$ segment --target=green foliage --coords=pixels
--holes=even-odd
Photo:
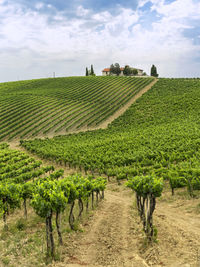
[[[172,194],[174,194],[173,191],[175,188],[179,188],[184,187],[186,186],[186,182],[184,178],[182,177],[175,177],[171,176],[169,180],[171,189],[172,189]]]
[[[171,181],[172,187],[176,187],[192,185],[193,189],[198,188],[197,184],[199,175],[200,141],[200,118],[199,114],[200,98],[200,79],[160,79],[157,83],[122,115],[111,124],[108,129],[65,136],[56,137],[52,139],[40,140],[24,141],[23,146],[27,149],[38,154],[42,157],[61,161],[70,166],[84,170],[90,170],[101,173],[121,179],[125,179],[134,176],[154,176]],[[188,183],[187,177],[193,177],[192,183]],[[181,178],[176,181],[175,178]]]
[[[60,245],[63,244],[61,231],[60,230],[59,215],[67,208],[67,204],[71,204],[69,219],[69,223],[71,227],[71,229],[75,230],[74,217],[73,213],[74,203],[76,199],[79,201],[79,219],[81,215],[83,210],[83,200],[88,200],[90,195],[93,191],[99,193],[105,189],[106,184],[105,179],[100,177],[95,180],[91,179],[91,177],[85,178],[80,175],[73,175],[58,181],[59,180],[38,180],[36,183],[35,189],[31,200],[31,204],[37,214],[41,217],[46,219],[46,229],[47,253],[51,255],[51,257],[55,258],[55,251],[53,234],[52,223],[52,217],[54,212],[56,215],[56,226]]]
[[[77,199],[78,199],[79,194],[78,193],[77,189],[74,183],[72,182],[71,182],[69,178],[66,178],[62,179],[60,183],[61,189],[64,193],[64,194],[68,199],[68,203],[72,203]]]
[[[86,68],[86,75],[84,76],[96,76],[94,72],[93,65],[91,65],[91,69],[89,71],[87,67]]]
[[[117,111],[120,107],[124,105],[143,87],[151,82],[151,78],[144,81],[138,79],[134,79],[122,77],[92,77],[96,74],[88,77],[74,77],[50,79],[45,79],[26,81],[3,83],[0,86],[0,101],[1,103],[0,118],[1,123],[0,128],[0,140],[7,139],[11,140],[16,137],[24,138],[29,137],[33,138],[39,135],[47,135],[50,133],[57,134],[74,130],[79,130],[86,127],[96,127]]]
[[[113,66],[113,63],[110,67],[110,73],[112,74],[116,74],[118,77],[121,72],[120,66],[119,63],[115,63]]]
[[[126,185],[136,192],[136,201],[139,214],[141,219],[143,223],[143,229],[147,237],[148,241],[154,241],[157,235],[157,231],[153,224],[153,213],[155,209],[156,203],[156,198],[161,196],[161,195],[163,188],[163,180],[162,178],[158,178],[154,176],[135,176],[137,177],[130,178]]]
[[[10,210],[8,209],[15,209],[20,207],[21,200],[20,196],[21,186],[13,183],[0,183],[0,209],[5,213],[6,213]]]
[[[93,67],[93,65],[91,65],[90,75],[93,76],[95,75]]]
[[[90,180],[92,185],[93,190],[94,192],[98,192],[98,193],[105,190],[107,183],[106,179],[102,177],[98,177],[98,178]]]
[[[29,181],[21,185],[21,189],[20,194],[22,199],[26,200],[27,199],[31,199],[32,197],[32,195],[34,191],[34,184],[31,182]]]
[[[139,74],[138,73],[138,70],[133,68],[132,70],[132,74],[135,75]]]
[[[138,70],[134,68],[131,68],[127,65],[126,65],[123,71],[123,74],[126,76],[137,75],[138,74]]]
[[[9,210],[19,208],[22,200],[23,200],[24,212],[25,217],[27,218],[27,207],[26,200],[31,199],[36,192],[36,184],[53,180],[57,179],[63,176],[64,171],[62,169],[50,174],[50,177],[41,177],[42,175],[55,171],[53,166],[40,167],[42,161],[37,161],[30,157],[24,153],[16,150],[9,149],[8,145],[1,145],[0,154],[0,209],[3,216],[4,223],[7,228],[6,219],[7,215],[9,214]],[[36,182],[32,182],[35,180],[36,178]]]
[[[105,190],[107,182],[105,178],[101,177],[96,178],[90,177],[92,176],[84,177],[78,173],[77,175],[75,175],[69,176],[61,180],[60,183],[62,190],[66,193],[64,194],[68,193],[68,203],[71,203],[77,199],[82,198],[80,199],[87,200],[91,193],[94,192],[98,192],[98,193]]]
[[[7,215],[8,215],[10,210],[15,210],[15,209],[20,207],[21,200],[20,196],[21,186],[13,183],[0,183],[0,214],[4,215],[3,216],[4,227],[7,231],[8,228],[7,223]]]
[[[54,211],[58,211],[60,212],[64,210],[68,201],[68,195],[63,192],[59,182],[57,181],[53,181],[50,180],[46,181],[37,183],[37,185],[31,201],[31,204],[36,212],[39,216],[45,218],[49,216],[52,210]]]
[[[159,76],[157,72],[157,68],[154,66],[156,65],[152,65],[151,70],[150,76],[151,74],[151,76],[158,77]]]
[[[131,75],[132,72],[130,67],[127,65],[126,65],[123,71],[123,73],[126,77],[127,76]]]
[[[42,161],[37,161],[31,158],[24,153],[19,151],[9,149],[8,145],[2,144],[0,151],[0,173],[1,177],[0,188],[0,213],[3,218],[5,232],[21,232],[22,235],[27,226],[27,211],[26,200],[29,199],[31,204],[37,215],[43,218],[46,224],[46,233],[47,255],[56,260],[56,251],[54,239],[55,228],[57,231],[59,244],[63,245],[62,236],[62,232],[60,226],[61,219],[60,214],[70,205],[70,209],[69,222],[72,230],[78,229],[78,221],[81,217],[85,202],[88,211],[89,205],[89,199],[90,195],[96,193],[96,202],[98,205],[99,197],[103,199],[105,187],[107,183],[105,178],[99,176],[96,180],[92,176],[84,177],[80,174],[74,175],[63,178],[64,173],[62,169],[54,171],[54,167],[52,166],[40,167]],[[11,211],[13,211],[17,208],[21,208],[21,203],[23,199],[23,202],[25,219],[19,218],[14,228],[7,225],[7,217]],[[79,207],[79,214],[75,221],[73,213],[74,202],[77,200]],[[26,174],[29,173],[29,175],[22,179],[22,175]],[[48,172],[50,176],[43,176]],[[93,206],[94,198],[92,198],[92,208]],[[52,222],[55,216],[55,224]],[[62,177],[63,179],[58,179]]]
[[[133,178],[130,178],[128,182],[127,181],[127,186],[129,187],[136,192],[138,196],[147,197],[148,194],[153,194],[155,198],[156,197],[160,197],[163,189],[163,179],[161,178],[157,178],[153,176],[137,176]]]
[[[190,196],[193,196],[193,190],[200,190],[200,172],[199,168],[192,168],[184,164],[184,168],[182,167],[176,167],[176,169],[169,170],[167,175],[166,176],[169,181],[172,190],[172,194],[174,194],[174,189],[178,188],[187,187],[188,193],[189,191]]]

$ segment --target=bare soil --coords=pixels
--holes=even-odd
[[[69,239],[64,247],[61,262],[52,264],[53,267],[75,266],[96,266],[101,267],[105,266],[136,267],[150,266],[191,267],[195,267],[200,266],[200,255],[199,251],[200,245],[200,215],[195,208],[200,201],[199,199],[185,199],[185,195],[172,197],[169,192],[165,192],[162,198],[158,201],[154,217],[154,223],[158,233],[157,239],[151,244],[147,244],[145,237],[142,231],[142,226],[137,213],[134,203],[134,194],[124,186],[119,186],[114,183],[110,183],[106,191],[105,198],[88,222],[83,227],[83,233],[74,233]]]

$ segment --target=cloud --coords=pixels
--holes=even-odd
[[[38,2],[37,4],[36,2],[35,8],[39,10],[43,8],[44,7],[44,3],[40,2]]]
[[[28,1],[8,2],[4,0],[0,4],[0,59],[3,63],[0,67],[0,81],[35,78],[49,76],[55,71],[59,76],[84,75],[85,67],[93,63],[97,74],[101,74],[101,69],[108,66],[112,63],[118,62],[122,65],[127,64],[142,68],[148,73],[152,64],[156,65],[161,76],[198,76],[199,63],[196,59],[200,57],[200,46],[194,37],[198,40],[199,33],[195,30],[200,21],[200,3],[190,0],[179,0],[167,2],[163,0],[139,1],[136,9],[136,1],[128,1],[126,6],[121,5],[122,1],[116,1],[116,12],[106,5],[98,12],[88,0],[84,6],[82,1],[73,1],[73,8],[70,12],[69,8],[60,9],[48,1],[30,1],[28,8],[24,3]],[[64,5],[67,1],[58,1],[58,6]]]

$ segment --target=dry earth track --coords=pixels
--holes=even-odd
[[[105,199],[94,213],[87,223],[82,225],[84,231],[81,233],[74,233],[66,243],[63,249],[63,258],[62,262],[51,265],[57,267],[71,266],[72,267],[84,266],[111,267],[145,267],[149,266],[188,267],[200,267],[200,262],[198,256],[200,245],[200,215],[192,214],[186,211],[200,202],[198,199],[186,201],[186,206],[184,206],[185,200],[181,199],[176,199],[172,200],[167,191],[164,194],[164,201],[160,200],[157,204],[155,215],[155,225],[158,230],[158,242],[146,247],[144,242],[145,238],[141,230],[142,226],[135,208],[133,204],[134,197],[131,191],[123,185],[119,186],[114,183],[110,183],[106,192]],[[167,200],[168,196],[172,202],[169,204]]]
[[[55,264],[56,267],[72,266],[96,266],[100,267],[107,266],[122,266],[133,267],[131,266],[139,267],[148,266],[148,265],[137,252],[132,249],[136,247],[136,241],[135,228],[133,228],[132,217],[131,211],[132,201],[130,201],[132,196],[131,192],[118,187],[116,184],[110,184],[106,194],[105,199],[96,210],[94,215],[84,227],[84,232],[76,234],[69,241],[65,252],[66,254],[62,263]],[[136,226],[140,228],[140,223],[137,221]]]

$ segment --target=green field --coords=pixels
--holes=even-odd
[[[51,159],[81,170],[91,170],[94,172],[104,173],[110,176],[115,176],[120,179],[135,175],[155,174],[160,177],[168,178],[172,176],[179,177],[193,177],[195,180],[198,175],[200,153],[199,149],[200,145],[200,79],[160,79],[157,83],[122,115],[111,124],[108,129],[76,134],[68,136],[62,136],[51,139],[30,141],[24,141],[23,146],[30,151],[36,153],[41,157]]]
[[[144,87],[154,80],[149,78],[107,77],[70,77],[68,78],[45,79],[26,81],[12,82],[0,84],[0,100],[1,104],[0,109],[0,140],[10,140],[14,138],[31,138],[39,136],[64,134],[70,131],[78,131],[82,129],[95,128],[107,119],[121,107],[125,105],[132,97]]]

